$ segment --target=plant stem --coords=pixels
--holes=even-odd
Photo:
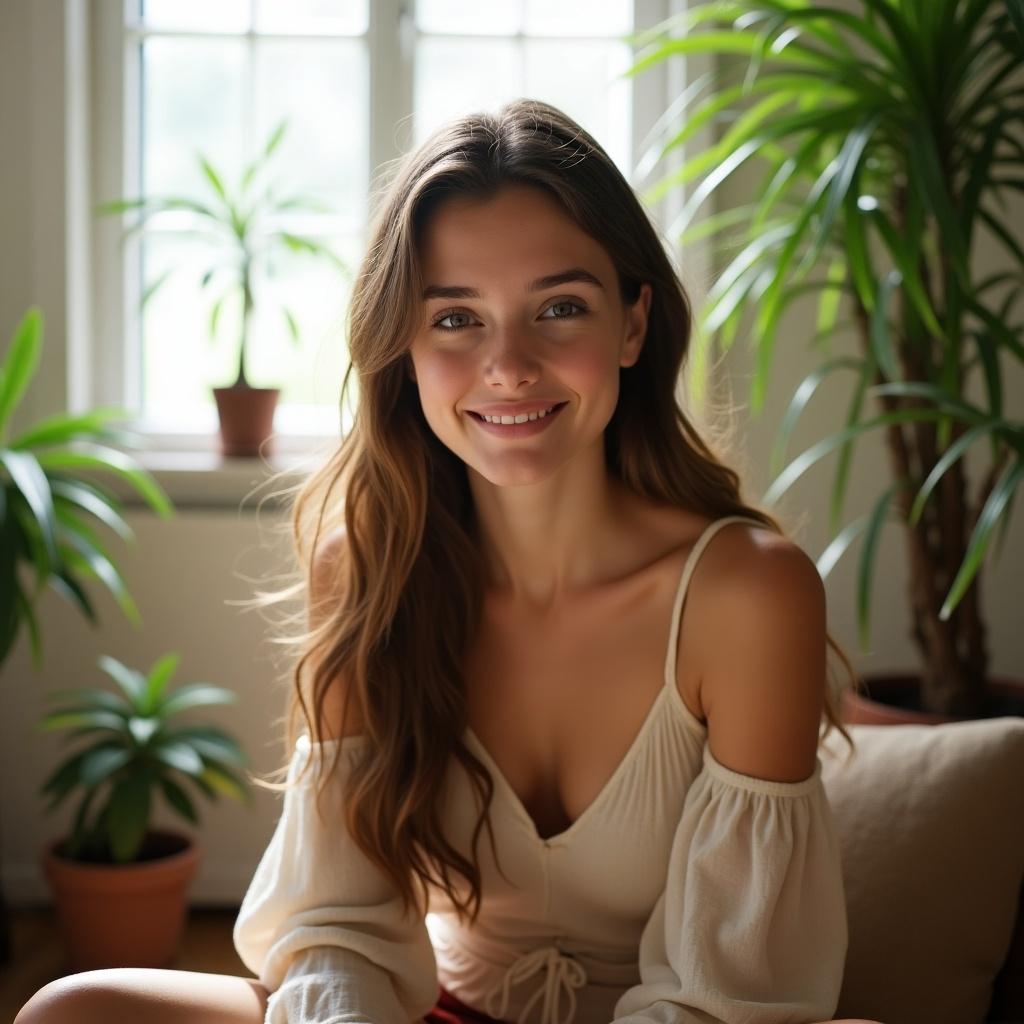
[[[246,388],[250,387],[246,377],[246,353],[250,319],[253,307],[253,300],[251,286],[251,254],[246,250],[243,257],[242,268],[243,309],[238,375],[233,387]]]

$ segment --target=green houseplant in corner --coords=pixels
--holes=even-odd
[[[174,511],[167,496],[157,482],[127,454],[100,442],[123,440],[131,436],[110,426],[110,420],[127,418],[124,410],[100,408],[79,414],[59,413],[46,417],[9,440],[12,420],[37,370],[42,349],[43,317],[38,307],[31,307],[16,327],[0,368],[0,668],[7,660],[25,623],[35,668],[42,667],[42,639],[35,609],[45,590],[53,590],[96,625],[99,619],[83,583],[94,578],[108,589],[127,618],[138,628],[141,619],[130,593],[105,545],[92,528],[94,522],[103,523],[128,542],[135,536],[121,515],[123,504],[110,489],[94,479],[92,474],[106,472],[122,479],[164,520]],[[9,929],[5,903],[0,897],[0,964],[10,960]]]
[[[257,262],[265,262],[268,276],[274,275],[274,257],[281,248],[326,259],[346,274],[349,267],[329,248],[314,239],[270,224],[272,219],[298,211],[323,212],[330,208],[310,196],[277,196],[275,181],[256,188],[286,132],[287,119],[276,126],[258,157],[245,168],[236,190],[228,189],[223,176],[204,154],[196,154],[204,182],[208,187],[209,196],[155,196],[111,201],[97,205],[96,212],[102,215],[139,211],[140,218],[125,234],[125,239],[142,229],[152,217],[170,211],[185,211],[196,216],[196,232],[209,234],[217,246],[221,259],[202,274],[200,288],[217,288],[220,293],[210,308],[209,337],[214,342],[225,302],[235,297],[241,300],[241,325],[237,376],[233,384],[212,389],[219,413],[221,454],[244,457],[270,450],[265,446],[272,433],[274,413],[281,389],[252,387],[246,374],[251,318],[255,304],[253,272]],[[293,343],[300,341],[299,322],[291,309],[282,306],[284,326]],[[145,288],[142,300],[144,306],[169,276],[170,269]]]
[[[649,155],[659,158],[683,143],[704,124],[720,127],[715,143],[644,193],[653,200],[688,182],[695,182],[675,228],[683,244],[706,235],[725,264],[700,314],[705,343],[716,334],[727,351],[748,308],[756,314],[750,340],[756,356],[750,411],[760,414],[781,315],[796,297],[817,293],[817,322],[806,331],[823,348],[823,359],[793,393],[775,441],[768,505],[827,453],[838,452],[830,509],[832,540],[817,562],[823,577],[859,535],[858,612],[861,647],[868,645],[870,604],[879,535],[889,522],[902,530],[909,576],[909,613],[921,663],[917,675],[867,678],[870,701],[854,698],[846,709],[850,721],[885,720],[886,705],[899,706],[895,720],[935,721],[1024,713],[1024,681],[991,678],[979,589],[983,561],[997,536],[1001,545],[1024,468],[1024,423],[1004,412],[1004,379],[1024,369],[1024,329],[1017,306],[1024,294],[1024,246],[1012,230],[1008,199],[1024,189],[1024,0],[851,0],[840,10],[799,0],[723,0],[699,5],[637,37],[644,46],[630,74],[690,54],[710,55],[716,62],[666,115],[667,128]],[[835,373],[847,374],[852,384],[844,425],[787,463],[785,451],[795,423],[821,381]],[[883,431],[891,469],[866,516],[841,526],[851,459],[856,440],[871,431]],[[693,221],[698,208],[748,159],[764,169],[754,202]],[[853,326],[856,352],[842,357],[831,352],[832,337],[847,324]],[[1000,264],[983,275],[976,248],[984,231]],[[979,457],[980,472],[968,472],[967,452]],[[879,402],[878,414],[868,414],[864,398]]]
[[[50,797],[49,812],[77,791],[79,799],[69,835],[49,844],[42,857],[44,871],[54,892],[61,929],[73,971],[119,966],[168,966],[177,952],[186,916],[186,891],[200,858],[196,840],[182,833],[150,828],[155,793],[160,793],[170,808],[191,824],[199,824],[195,808],[183,782],[215,801],[222,794],[247,802],[249,795],[244,781],[233,770],[247,761],[237,743],[217,726],[173,725],[173,717],[192,708],[236,702],[234,692],[201,681],[172,690],[168,685],[181,657],[173,652],[160,658],[146,675],[104,655],[98,663],[120,689],[83,688],[46,694],[65,703],[42,718],[41,730],[71,729],[64,739],[90,738],[88,743],[67,756],[42,785],[42,794]]]

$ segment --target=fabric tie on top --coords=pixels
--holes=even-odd
[[[582,965],[569,954],[565,954],[554,945],[536,949],[518,957],[505,972],[501,983],[490,991],[486,998],[486,1010],[490,1016],[501,1019],[508,1005],[511,986],[526,980],[542,969],[546,968],[544,981],[526,1003],[517,1019],[518,1024],[525,1024],[530,1011],[539,997],[544,996],[539,1024],[573,1024],[576,1008],[576,996],[574,990],[582,988],[587,984],[587,974]],[[562,988],[569,996],[569,1009],[564,1018],[557,1017]],[[502,997],[499,1007],[495,1007],[492,1002],[499,993]]]

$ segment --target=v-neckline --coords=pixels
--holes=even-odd
[[[546,838],[541,836],[535,822],[517,793],[483,743],[467,723],[464,735],[481,754],[498,786],[506,791],[512,807],[527,826],[534,841],[547,847],[567,841],[590,820],[632,762],[667,694],[675,696],[674,702],[686,720],[693,719],[700,729],[701,724],[687,707],[677,687],[675,667],[678,654],[678,639],[682,607],[691,576],[703,550],[718,530],[731,521],[741,520],[756,525],[764,525],[748,516],[733,514],[711,520],[695,540],[685,558],[674,598],[663,674],[662,685],[637,733],[623,757],[593,800],[567,828]]]
[[[535,822],[523,802],[486,747],[468,724],[464,736],[469,739],[482,755],[498,785],[504,789],[514,809],[527,825],[534,841],[546,846],[567,841],[575,832],[579,831],[595,812],[632,761],[649,728],[668,690],[667,686],[663,685],[654,700],[643,722],[625,754],[596,796],[567,828],[545,838],[541,836]]]

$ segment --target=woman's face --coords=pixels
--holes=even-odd
[[[436,208],[422,232],[420,258],[426,288],[421,320],[410,345],[410,375],[416,381],[425,418],[437,437],[469,466],[496,485],[528,484],[544,478],[583,451],[604,453],[602,436],[619,399],[619,369],[635,364],[645,336],[651,289],[646,282],[634,306],[622,305],[614,265],[600,244],[576,226],[555,200],[536,188],[514,184],[487,201],[457,197]],[[502,411],[501,406],[545,407],[564,402],[555,415],[515,428],[490,429],[473,411]]]

